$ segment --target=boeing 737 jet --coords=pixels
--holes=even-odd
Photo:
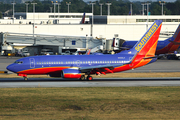
[[[23,76],[26,81],[27,79],[27,75],[41,75],[46,74],[51,76],[52,77],[58,77],[85,80],[86,75],[87,76],[86,80],[91,80],[93,79],[92,74],[103,74],[119,72],[133,69],[149,64],[156,61],[157,58],[155,58],[155,52],[162,24],[162,20],[156,20],[135,46],[131,49],[123,51],[120,53],[112,55],[64,55],[34,56],[27,57],[17,60],[12,64],[8,66],[7,65],[7,70],[17,73],[18,76]]]
[[[162,54],[170,53],[176,51],[178,48],[180,44],[180,23],[179,25],[175,32],[173,36],[163,41],[158,41],[158,42],[155,54],[157,55]],[[126,41],[122,44],[122,48],[129,49],[133,47],[137,42],[138,41]]]

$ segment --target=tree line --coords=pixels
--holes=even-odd
[[[135,2],[131,3],[129,0],[108,0],[108,3],[111,3],[110,8],[110,15],[128,15],[130,11],[130,7],[132,3],[132,13],[134,15],[142,15],[142,7],[141,2]],[[59,3],[59,12],[67,13],[68,9],[67,3],[71,2],[70,3],[69,8],[69,12],[73,13],[77,13],[79,12],[84,13],[82,12],[91,13],[92,11],[92,5],[88,3],[90,2],[85,2],[82,0],[64,0],[62,1],[57,3],[55,9],[56,7],[56,13],[58,12],[58,8],[57,4]],[[54,12],[54,2],[56,3],[54,0],[53,4],[51,0],[40,1],[38,0],[34,0],[31,2],[25,2],[28,3],[28,12],[33,12],[33,5],[30,3],[37,3],[35,6],[35,12]],[[168,15],[180,15],[180,0],[176,0],[175,2],[168,2],[163,5],[163,14]],[[102,15],[107,15],[108,11],[107,4],[106,6],[107,0],[98,0],[100,1],[95,1],[93,7],[94,15],[100,15],[100,10],[101,8],[100,3],[102,3]],[[13,12],[13,5],[9,3],[0,2],[0,18],[2,18],[4,16],[12,16]],[[150,2],[149,9],[150,14],[153,15],[161,15],[162,11],[162,7],[160,3],[158,2]],[[26,12],[26,5],[24,4],[16,3],[14,6],[14,11],[17,12]],[[144,9],[145,16],[147,13],[147,7],[146,5],[144,6],[145,10]]]

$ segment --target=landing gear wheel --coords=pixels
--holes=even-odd
[[[23,77],[25,78],[23,79],[27,81],[29,79],[27,77]]]
[[[91,76],[87,76],[87,80],[89,81],[93,80],[93,77]]]
[[[85,80],[85,75],[82,75],[80,79],[80,80],[84,81],[82,80]]]

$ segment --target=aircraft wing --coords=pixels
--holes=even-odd
[[[107,64],[105,65],[100,65],[96,66],[82,67],[78,69],[81,70],[85,70],[89,69],[102,68],[108,68],[116,66],[121,66],[125,64],[117,64],[113,65],[111,64]]]
[[[125,47],[119,47],[120,49],[125,50],[129,50],[131,48]]]
[[[102,65],[94,66],[82,67],[78,69],[83,73],[91,73],[91,71],[95,71],[100,72],[104,74],[105,74],[104,71],[108,71],[112,73],[114,72],[111,70],[115,68],[113,67],[119,66],[117,67],[122,66],[126,64],[130,64],[131,62],[127,63],[113,64],[114,65],[110,64]]]

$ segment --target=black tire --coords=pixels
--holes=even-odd
[[[23,79],[27,81],[29,79],[27,77],[23,77],[25,78]]]
[[[85,80],[85,75],[82,75],[80,79],[81,80]]]
[[[93,77],[91,76],[87,76],[87,80],[89,81],[93,80]]]

